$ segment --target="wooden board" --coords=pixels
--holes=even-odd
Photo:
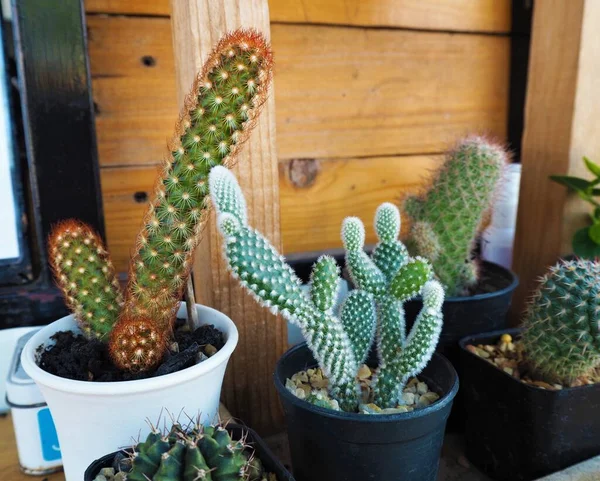
[[[404,194],[418,190],[427,178],[429,171],[437,165],[442,156],[395,156],[389,157],[359,158],[287,162],[280,164],[279,177],[282,241],[285,253],[340,247],[339,229],[344,216],[355,215],[361,217],[367,226],[368,242],[376,241],[371,227],[374,211],[381,202],[397,200]],[[118,271],[126,272],[130,253],[146,207],[145,195],[150,195],[156,171],[155,167],[102,168],[102,184],[108,243],[111,255]]]
[[[277,104],[278,153],[280,159],[373,156],[441,152],[453,139],[470,131],[490,132],[503,138],[506,130],[508,87],[509,37],[311,26],[273,25],[272,32],[276,61],[275,97]],[[97,125],[100,159],[102,166],[154,164],[162,157],[165,143],[177,115],[174,73],[169,20],[162,18],[92,17],[88,19],[94,99],[98,107]],[[144,66],[143,59],[148,56],[155,60],[152,66]]]
[[[255,302],[230,275],[222,254],[221,236],[215,224],[213,213],[197,249],[193,267],[195,293],[198,302],[212,307],[227,315],[235,322],[240,334],[238,344],[229,364],[222,391],[222,398],[232,413],[263,434],[280,431],[283,425],[283,414],[272,379],[275,363],[287,347],[287,333],[285,323]],[[178,101],[181,105],[204,61],[222,36],[242,26],[259,30],[270,39],[268,0],[172,0],[173,43],[175,47]],[[275,142],[275,103],[272,94],[263,105],[261,114],[249,139],[236,157],[237,164],[233,169],[246,196],[251,224],[263,233],[280,249],[279,196]],[[205,18],[212,19],[207,25]]]
[[[376,239],[372,225],[375,211],[378,205],[386,201],[397,203],[403,195],[415,192],[422,188],[430,171],[438,165],[443,156],[401,156],[395,157],[356,158],[319,161],[314,178],[311,184],[305,187],[298,187],[298,171],[307,168],[287,162],[280,165],[280,189],[281,219],[284,248],[285,253],[317,250],[342,247],[340,236],[340,230],[343,219],[348,216],[357,216],[363,220],[367,234],[367,243],[375,243]],[[408,222],[403,222],[403,233],[407,232]]]
[[[382,26],[421,29],[495,32],[509,32],[511,24],[511,2],[507,0],[379,0],[375,1],[355,0],[270,0],[271,22],[340,24],[362,26]],[[92,13],[108,13],[170,16],[169,0],[86,0],[86,11]]]
[[[549,174],[586,175],[582,161],[583,154],[598,159],[600,143],[595,126],[600,115],[600,93],[597,82],[600,72],[600,35],[597,26],[600,21],[600,3],[593,0],[576,0],[569,2],[549,0],[537,3],[534,15],[522,155],[523,166],[513,266],[522,281],[513,301],[514,321],[518,321],[526,298],[534,287],[539,276],[561,256],[573,252],[570,246],[573,233],[588,221],[589,206],[572,195],[568,195],[566,189],[549,180]]]

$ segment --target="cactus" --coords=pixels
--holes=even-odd
[[[346,252],[346,265],[353,281],[360,290],[372,294],[377,307],[378,319],[376,338],[379,366],[375,374],[373,388],[375,395],[375,403],[383,407],[392,407],[399,402],[405,382],[423,369],[435,350],[442,324],[441,306],[443,301],[443,292],[437,283],[427,284],[433,273],[429,263],[421,257],[410,258],[404,245],[398,240],[401,224],[400,214],[397,208],[389,203],[384,203],[377,209],[374,225],[379,241],[370,257],[364,252],[365,228],[358,218],[352,217],[345,219],[342,229],[342,238]],[[408,339],[405,338],[405,324],[403,302],[419,294],[423,289],[424,306]],[[398,353],[398,346],[402,346],[402,352]]]
[[[126,316],[150,318],[163,329],[170,327],[192,264],[192,256],[206,221],[208,189],[206,183],[210,169],[216,165],[233,166],[240,146],[248,137],[269,88],[272,66],[272,53],[264,38],[254,31],[238,30],[222,39],[209,57],[193,85],[176,128],[176,133],[169,146],[170,154],[158,179],[155,196],[144,218],[144,226],[138,236],[125,301]]]
[[[89,338],[105,338],[117,320],[123,300],[113,266],[99,236],[88,225],[76,220],[68,220],[60,223],[53,228],[48,241],[48,254],[50,263],[58,285],[63,292],[66,303],[73,313],[85,336]]]
[[[404,210],[410,216],[412,226],[409,243],[411,252],[429,259],[438,278],[446,288],[448,295],[465,295],[478,283],[478,267],[471,257],[477,235],[481,230],[484,217],[491,207],[506,164],[508,160],[508,155],[504,148],[479,136],[469,136],[458,143],[457,147],[448,154],[444,163],[435,176],[431,189],[422,197],[408,197],[404,203]]]
[[[356,379],[358,368],[365,360],[377,332],[380,359],[379,376],[383,381],[375,384],[374,390],[383,407],[394,407],[399,401],[404,383],[423,369],[433,353],[440,333],[442,318],[443,289],[437,281],[428,281],[432,270],[424,259],[409,259],[404,247],[397,239],[400,219],[398,210],[390,204],[385,204],[377,211],[376,224],[381,241],[371,259],[362,250],[364,242],[364,227],[356,218],[344,221],[343,238],[347,251],[347,259],[355,264],[353,273],[361,289],[352,292],[344,302],[339,318],[331,312],[339,280],[339,273],[334,260],[326,256],[321,257],[314,266],[309,296],[303,294],[300,280],[272,245],[258,232],[248,226],[245,200],[235,177],[226,168],[216,167],[210,172],[209,183],[211,197],[217,211],[219,228],[225,239],[224,254],[231,272],[259,303],[284,317],[300,327],[310,349],[329,381],[330,393],[345,411],[357,409],[359,388]],[[405,340],[402,302],[423,291],[424,307],[411,333]]]
[[[523,340],[526,358],[535,374],[549,381],[569,385],[577,378],[591,373],[600,363],[600,262],[582,259],[571,261],[562,261],[552,267],[542,279],[527,308],[523,323],[524,329]]]
[[[173,139],[169,146],[170,154],[158,178],[155,195],[144,218],[143,227],[137,238],[136,249],[132,258],[124,308],[110,340],[110,352],[114,363],[121,369],[147,370],[155,366],[162,358],[153,348],[167,349],[162,339],[170,334],[182,293],[190,273],[194,253],[207,218],[208,173],[216,165],[233,166],[240,147],[248,137],[267,95],[272,73],[272,52],[263,37],[254,31],[239,30],[224,37],[209,57],[197,78],[188,96]],[[132,352],[140,353],[140,344],[127,342],[132,330],[127,325],[147,324],[150,320],[161,333],[159,342],[147,348],[147,355],[131,357]],[[148,333],[147,325],[140,332]]]
[[[222,425],[204,427],[197,423],[191,428],[174,424],[168,433],[164,434],[154,428],[145,440],[134,447],[131,455],[132,467],[126,478],[129,481],[233,481],[237,480],[258,481],[262,479],[263,469],[260,461],[249,451],[243,441],[234,441]]]

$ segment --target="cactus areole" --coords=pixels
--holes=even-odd
[[[272,53],[266,40],[257,31],[240,29],[223,37],[208,58],[193,84],[187,97],[169,147],[169,153],[157,179],[154,196],[143,219],[143,227],[138,235],[130,265],[128,282],[124,297],[120,292],[109,257],[99,238],[85,225],[77,221],[68,221],[56,226],[49,239],[49,254],[58,284],[86,336],[100,338],[108,342],[112,360],[118,368],[130,371],[147,371],[157,366],[163,358],[171,337],[176,314],[193,262],[194,251],[201,238],[210,205],[208,201],[208,174],[217,165],[229,167],[235,164],[238,152],[252,130],[268,93],[272,72]]]
[[[322,256],[313,267],[309,297],[302,292],[300,280],[268,240],[249,226],[245,200],[235,177],[225,168],[215,167],[209,175],[210,193],[218,215],[218,225],[224,237],[224,253],[231,272],[259,303],[300,327],[310,349],[330,382],[330,393],[345,411],[356,411],[359,388],[355,378],[359,367],[365,360],[374,340],[378,348],[379,366],[373,388],[378,403],[384,408],[398,404],[405,382],[424,368],[434,352],[442,326],[441,306],[445,295],[440,283],[431,279],[433,272],[428,262],[421,258],[410,258],[403,244],[397,239],[400,229],[400,214],[393,204],[383,204],[376,213],[375,228],[380,240],[371,258],[364,253],[364,226],[357,218],[347,218],[342,229],[342,238],[347,252],[346,261],[358,289],[347,297],[338,316],[331,312],[339,282],[339,272],[334,259]],[[424,297],[424,306],[409,334],[405,336],[403,301],[419,294]]]

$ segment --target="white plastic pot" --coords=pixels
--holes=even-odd
[[[106,454],[131,445],[139,436],[144,437],[150,430],[147,420],[156,423],[162,414],[162,421],[170,412],[174,417],[183,412],[191,416],[201,414],[203,422],[213,422],[217,417],[222,383],[228,361],[238,342],[238,332],[234,323],[226,315],[208,307],[196,305],[201,324],[212,324],[223,333],[226,343],[215,355],[197,365],[168,375],[139,380],[107,383],[78,381],[55,376],[41,369],[37,364],[39,346],[51,346],[50,336],[59,331],[79,331],[73,316],[67,316],[45,327],[29,340],[22,353],[21,362],[28,375],[38,384],[51,411],[56,426],[67,481],[82,481],[85,470],[94,460]],[[187,317],[184,302],[178,312],[178,317]]]

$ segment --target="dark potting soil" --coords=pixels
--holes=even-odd
[[[178,346],[178,352],[168,351],[162,363],[154,370],[141,373],[133,373],[121,371],[114,366],[110,358],[107,344],[95,339],[87,339],[82,335],[67,331],[60,331],[51,337],[56,343],[39,354],[39,367],[52,374],[69,379],[99,382],[112,382],[136,380],[163,375],[190,367],[196,364],[200,350],[208,358],[224,346],[223,333],[211,325],[204,325],[192,332],[180,328],[185,325],[185,319],[178,319],[175,327],[174,340]]]
[[[506,288],[512,283],[512,279],[506,277],[495,270],[488,269],[483,265],[480,270],[480,278],[478,284],[469,290],[468,296],[471,296],[496,292]]]

